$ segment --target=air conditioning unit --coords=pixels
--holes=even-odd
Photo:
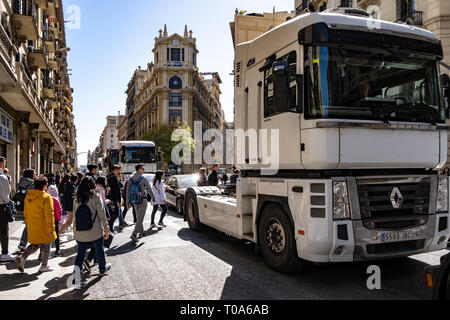
[[[334,13],[338,13],[343,14],[356,16],[369,18],[371,16],[366,11],[361,9],[355,8],[337,7],[339,8],[334,8],[328,9],[324,12]]]

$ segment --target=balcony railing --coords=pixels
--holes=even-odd
[[[423,12],[421,11],[415,11],[413,15],[413,17],[414,25],[421,26],[423,25]]]
[[[31,16],[37,18],[37,12],[35,2],[34,0],[13,0],[12,3],[12,9],[14,14],[17,14]]]
[[[43,78],[43,88],[46,89],[54,89],[54,80],[51,78]]]
[[[34,0],[12,0],[12,6],[13,14],[12,21],[13,29],[19,40],[19,41],[30,40],[36,40],[38,36],[38,27],[37,22],[39,21],[37,13],[36,5]]]

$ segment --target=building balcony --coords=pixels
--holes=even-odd
[[[12,42],[11,38],[11,34],[5,29],[3,25],[0,25],[0,62],[3,67],[0,71],[0,84],[6,84],[10,85],[17,81],[15,70],[16,56],[18,52],[16,46]]]
[[[44,43],[42,39],[38,39],[37,41],[34,41],[33,45],[28,47],[28,51],[29,51],[28,55],[29,63],[32,69],[46,69],[48,68],[46,54],[47,56],[46,47],[45,49]]]
[[[36,85],[30,76],[30,74],[23,62],[16,62],[15,68],[18,81],[13,85],[4,86],[2,92],[1,90],[0,95],[9,105],[13,106],[14,110],[20,112],[28,112],[30,115],[30,123],[39,124],[39,130],[46,138],[54,140],[56,146],[57,144],[62,151],[62,143],[55,132],[53,125],[54,120],[48,107],[44,105],[40,95],[36,89]]]
[[[55,99],[54,98],[52,99],[48,99],[47,102],[48,106],[51,108],[56,110],[59,106],[59,102]]]
[[[47,15],[50,17],[56,18],[56,8],[60,6],[59,5],[58,0],[48,0],[48,6],[46,10]]]
[[[56,96],[53,79],[49,78],[44,78],[43,81],[43,94],[45,98],[55,98]]]
[[[65,71],[65,70],[67,67],[67,59],[62,57],[57,57],[57,59],[59,66],[64,68],[64,73]]]
[[[48,28],[49,32],[53,32],[54,34],[58,34],[59,32],[59,23],[57,22],[49,22],[48,24]]]
[[[48,7],[48,0],[35,0],[36,4],[39,7],[37,8],[43,9],[47,9]]]
[[[38,32],[37,21],[38,21],[36,5],[34,0],[13,0],[12,3],[13,16],[12,17],[12,26],[15,33],[20,41],[30,40],[34,41],[38,39]]]
[[[48,61],[48,65],[49,69],[55,71],[53,70],[58,70],[58,64],[56,58],[49,58]]]
[[[47,35],[47,37],[45,39],[45,45],[47,52],[51,53],[55,53],[57,49],[57,46],[55,38],[52,36]]]

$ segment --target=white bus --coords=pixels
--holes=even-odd
[[[155,173],[157,170],[158,155],[155,143],[148,141],[124,141],[120,143],[120,147],[119,164],[122,169],[122,175],[121,180],[123,184],[135,171],[135,166],[141,163],[145,165],[145,173]]]

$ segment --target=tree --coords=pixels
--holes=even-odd
[[[194,150],[194,140],[192,136],[192,130],[187,123],[183,123],[179,118],[177,121],[168,123],[160,124],[149,131],[144,135],[143,140],[147,141],[151,141],[155,143],[157,148],[159,148],[161,152],[161,161],[165,162],[169,164],[173,163],[171,157],[172,151],[175,147],[181,143],[185,146],[192,151]],[[181,129],[183,133],[178,140],[172,141],[172,137],[175,131]]]

